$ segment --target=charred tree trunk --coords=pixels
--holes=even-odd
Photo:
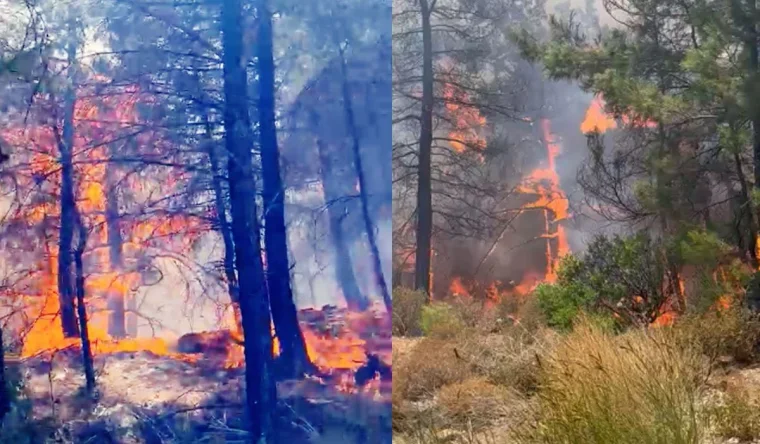
[[[263,182],[264,220],[267,269],[266,276],[275,331],[280,343],[281,351],[280,357],[286,365],[280,367],[292,369],[293,374],[284,376],[298,376],[314,370],[309,359],[297,316],[297,311],[292,292],[289,265],[284,202],[284,189],[281,178],[279,160],[279,152],[275,122],[275,107],[274,68],[272,33],[272,19],[268,0],[260,0],[259,5],[259,21],[256,48],[259,88],[258,113]]]
[[[418,173],[417,211],[416,249],[415,272],[415,289],[430,293],[431,250],[432,228],[433,224],[431,158],[433,131],[433,89],[434,83],[433,68],[431,12],[436,0],[431,3],[426,0],[419,0],[421,12],[423,48],[422,101]]]
[[[109,260],[111,271],[119,274],[123,272],[123,262],[122,258],[123,246],[123,240],[119,223],[119,205],[115,179],[115,166],[109,162],[105,165],[106,183],[106,202],[105,215],[107,227],[107,240],[109,248]],[[122,338],[127,336],[126,319],[125,295],[120,288],[109,290],[108,301],[109,311],[108,334],[115,338]],[[112,158],[116,156],[111,146],[109,150]]]
[[[89,396],[93,396],[95,389],[95,381],[93,360],[91,348],[91,344],[89,339],[88,322],[85,300],[85,280],[83,268],[83,256],[86,245],[87,237],[86,229],[79,215],[75,214],[75,220],[78,230],[78,241],[76,249],[74,252],[74,258],[76,273],[75,285],[76,289],[77,310],[79,323],[80,338],[82,346],[83,366],[85,375],[86,387],[86,391]]]
[[[348,78],[348,74],[343,49],[339,47],[342,79],[342,92],[346,123],[352,142],[352,149],[356,174],[359,182],[359,192],[364,226],[368,239],[372,259],[373,275],[376,285],[382,296],[388,314],[392,313],[392,305],[391,298],[383,271],[374,225],[370,214],[367,189],[367,183],[361,155],[359,132],[356,125]]]
[[[235,268],[234,243],[231,228],[227,216],[226,198],[223,185],[222,180],[219,156],[217,147],[212,138],[212,130],[207,114],[203,111],[203,116],[206,135],[207,150],[212,176],[212,186],[214,193],[214,203],[217,219],[218,229],[222,237],[224,248],[223,266],[228,289],[235,316],[235,320],[238,327],[240,327],[240,318],[238,284]]]
[[[10,410],[10,400],[8,394],[8,388],[5,376],[5,358],[2,326],[0,328],[0,427],[2,427],[2,423],[5,416]]]
[[[269,301],[266,290],[261,248],[260,230],[256,205],[256,188],[253,172],[251,125],[248,109],[247,78],[243,56],[242,21],[242,0],[225,0],[222,4],[223,61],[225,146],[228,151],[228,170],[231,206],[231,222],[239,289],[240,306],[244,339],[246,401],[251,442],[265,444],[273,441],[276,392],[271,370],[272,343]]]
[[[69,338],[78,336],[77,323],[74,304],[71,260],[75,211],[73,158],[74,138],[75,86],[74,66],[77,50],[76,45],[72,40],[67,47],[70,74],[69,75],[69,86],[65,94],[63,132],[63,140],[59,142],[60,160],[62,173],[60,206],[61,204],[61,215],[59,235],[58,272],[58,286],[62,328],[65,337]]]
[[[366,310],[369,305],[367,298],[361,291],[357,283],[349,247],[344,228],[342,223],[348,211],[347,206],[341,199],[346,197],[337,195],[341,194],[335,191],[334,179],[330,177],[332,169],[324,142],[318,138],[316,142],[320,161],[321,177],[324,189],[331,236],[335,250],[336,263],[335,270],[337,279],[349,309],[360,311]]]

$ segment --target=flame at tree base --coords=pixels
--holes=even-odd
[[[353,374],[366,363],[368,352],[380,357],[389,366],[391,362],[391,339],[382,333],[390,330],[388,323],[373,310],[361,313],[343,313],[345,324],[342,328],[329,328],[321,332],[305,322],[301,323],[308,357],[323,375],[334,375],[337,379],[331,383],[342,392],[376,392],[379,381],[372,381],[360,390],[356,387]],[[220,330],[193,334],[202,346],[197,353],[185,353],[178,351],[173,338],[112,338],[105,329],[97,327],[91,318],[88,324],[88,331],[93,355],[99,356],[117,353],[147,352],[191,363],[209,363],[220,368],[230,370],[244,367],[244,347],[240,344],[243,335],[234,329]],[[66,338],[63,333],[57,294],[49,294],[35,313],[32,323],[24,336],[21,358],[26,359],[54,354],[64,350],[81,350],[81,341],[80,337]],[[273,337],[273,357],[279,356],[279,341]]]

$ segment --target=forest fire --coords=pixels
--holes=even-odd
[[[556,278],[556,270],[560,259],[569,253],[570,249],[564,227],[559,223],[569,217],[569,203],[560,185],[559,177],[556,171],[555,161],[561,151],[561,147],[551,129],[551,122],[547,119],[540,120],[542,137],[547,150],[547,161],[544,167],[534,170],[519,191],[529,194],[534,192],[539,198],[526,208],[539,209],[544,211],[546,247],[546,261],[545,282],[554,282]]]
[[[182,352],[176,348],[176,337],[163,332],[156,337],[137,337],[136,331],[126,332],[126,325],[136,325],[137,314],[131,300],[144,277],[145,254],[153,248],[160,248],[161,254],[182,257],[192,250],[194,242],[211,228],[207,222],[213,214],[195,215],[163,210],[151,212],[138,210],[132,218],[122,214],[117,222],[108,217],[112,203],[109,185],[118,181],[140,202],[160,189],[163,196],[185,180],[181,172],[156,173],[150,180],[110,166],[108,145],[98,142],[140,124],[136,109],[140,92],[130,87],[124,93],[105,98],[102,104],[84,98],[77,101],[74,114],[75,135],[72,157],[77,210],[87,231],[86,246],[82,256],[86,271],[85,288],[88,316],[88,331],[93,355],[146,352],[191,363],[200,363],[208,355]],[[20,185],[31,203],[17,208],[13,219],[24,226],[50,228],[40,244],[42,258],[33,267],[34,272],[23,291],[14,289],[6,294],[23,306],[23,321],[18,324],[18,337],[22,339],[21,359],[52,355],[60,351],[80,348],[79,336],[67,337],[64,333],[60,302],[58,271],[59,235],[50,223],[61,218],[60,199],[47,197],[61,195],[62,179],[58,155],[60,141],[56,128],[39,125],[31,128],[6,130],[4,137],[18,146],[35,145],[29,163],[31,172]],[[345,325],[321,331],[313,324],[301,322],[309,358],[324,375],[337,375],[336,389],[349,392],[354,391],[353,374],[366,363],[369,355],[377,355],[390,366],[390,342],[375,338],[391,328],[377,320],[385,318],[372,310],[365,313],[340,313]],[[216,343],[217,364],[220,368],[233,369],[244,367],[243,348],[235,321],[226,321],[219,331],[198,333],[199,342],[207,344]],[[148,132],[137,135],[138,142],[152,151],[167,144],[158,134]],[[278,343],[275,337],[273,355],[278,355]],[[120,337],[113,336],[113,331],[120,331]],[[368,384],[376,389],[378,381]],[[119,249],[114,258],[114,247]]]
[[[538,285],[543,282],[550,283],[556,281],[558,264],[561,258],[570,252],[567,235],[561,222],[569,217],[569,203],[561,187],[555,164],[557,156],[561,153],[561,146],[552,132],[550,119],[540,119],[539,136],[546,150],[546,157],[539,167],[532,170],[523,180],[515,191],[531,199],[521,207],[524,214],[540,213],[543,227],[538,238],[545,243],[543,260],[544,268],[529,270],[519,280],[506,283],[496,280],[484,285],[475,282],[467,283],[459,275],[453,278],[448,289],[451,295],[482,300],[486,306],[492,306],[507,298],[520,298],[528,294]]]

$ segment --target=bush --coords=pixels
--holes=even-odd
[[[560,284],[540,284],[536,289],[534,293],[540,308],[546,319],[548,325],[553,328],[563,331],[569,331],[578,316],[590,305],[594,295],[590,290],[580,285],[571,283],[566,285]]]
[[[392,297],[392,303],[393,307],[392,334],[395,336],[416,336],[421,334],[420,323],[422,308],[426,304],[428,297],[424,292],[416,291],[401,287],[393,288]]]
[[[497,306],[498,318],[502,320],[503,326],[509,329],[513,326],[519,327],[520,331],[528,333],[533,333],[538,332],[548,324],[535,293],[525,297],[521,297],[513,302],[508,301],[511,298],[504,298],[502,303]]]
[[[569,256],[563,259],[558,270],[557,283],[541,285],[536,289],[536,297],[549,325],[557,329],[569,330],[574,319],[582,312],[612,316],[614,311],[616,323],[625,326],[640,326],[650,324],[659,314],[660,310],[670,295],[664,290],[667,265],[665,246],[657,242],[644,233],[632,237],[596,237],[582,257]]]
[[[465,328],[465,324],[455,309],[451,305],[441,302],[435,302],[422,307],[420,322],[420,327],[425,336],[444,338],[450,338],[455,336],[460,333]]]
[[[446,302],[460,322],[463,328],[478,330],[485,332],[492,330],[496,323],[497,313],[493,310],[486,308],[481,301],[474,300],[468,297],[454,297],[447,300]]]
[[[758,355],[757,345],[760,340],[760,317],[746,309],[736,306],[723,310],[712,310],[703,314],[685,317],[674,326],[676,333],[683,342],[696,345],[707,356],[713,360],[718,358],[729,357],[739,363],[751,363]]]
[[[684,345],[668,329],[638,330],[615,336],[596,327],[581,324],[559,345],[553,355],[541,362],[542,370],[535,421],[519,429],[515,434],[515,442],[522,443],[564,444],[570,443],[607,444],[698,444],[704,436],[704,423],[699,412],[700,398],[705,381],[709,373],[708,366],[700,353]]]

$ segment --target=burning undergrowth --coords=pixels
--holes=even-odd
[[[113,442],[180,442],[201,436],[230,440],[240,439],[245,428],[241,422],[244,367],[238,357],[242,358],[242,347],[228,329],[188,335],[178,341],[153,340],[154,348],[139,350],[135,340],[110,341],[109,345],[94,345],[97,351],[94,360],[99,390],[98,401],[86,401],[82,394],[81,352],[78,346],[38,351],[35,355],[13,360],[13,364],[21,370],[28,397],[32,402],[34,419],[53,419],[57,426],[51,433],[77,435],[75,442],[90,438]],[[282,380],[277,385],[282,424],[278,429],[301,442],[381,442],[388,432],[382,424],[389,424],[391,340],[383,320],[374,313],[358,314],[330,307],[300,312],[309,354],[321,373],[298,380]]]

